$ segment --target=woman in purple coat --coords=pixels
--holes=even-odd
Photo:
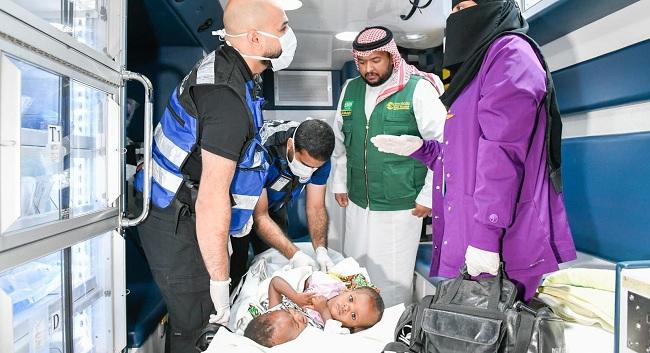
[[[430,276],[456,277],[460,268],[466,263],[470,275],[477,276],[497,273],[499,262],[503,261],[509,278],[517,285],[520,299],[529,302],[534,295],[543,274],[558,270],[558,263],[576,259],[576,253],[564,206],[560,166],[561,121],[550,74],[537,44],[525,34],[528,28],[514,0],[480,0],[470,1],[452,0],[452,13],[447,20],[444,65],[451,73],[451,83],[441,99],[448,109],[443,142],[422,140],[413,136],[376,136],[373,141],[380,151],[412,156],[424,162],[433,170],[443,166],[444,190],[434,190],[434,200],[443,204],[444,230],[434,229],[434,250]]]

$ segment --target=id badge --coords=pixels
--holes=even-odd
[[[284,175],[279,175],[279,177],[271,184],[270,188],[275,191],[281,191],[290,181],[291,183],[291,178],[288,177]]]

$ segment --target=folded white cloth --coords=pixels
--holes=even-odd
[[[370,277],[365,267],[361,267],[355,259],[351,257],[347,257],[338,263],[330,269],[329,273],[332,273],[344,276],[348,276],[353,275],[360,273],[364,275],[367,280],[371,281]]]
[[[538,289],[538,299],[552,308],[556,314],[567,321],[579,323],[585,325],[598,325],[607,331],[613,332],[615,304],[615,270],[603,269],[571,268],[554,272],[546,277],[543,283]]]
[[[561,270],[552,273],[547,276],[542,284],[543,286],[559,284],[590,288],[603,290],[611,292],[615,292],[615,271],[607,269],[579,268],[571,268],[567,269]]]

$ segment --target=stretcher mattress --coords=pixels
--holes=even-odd
[[[263,347],[243,336],[221,329],[215,335],[206,353],[270,352],[289,352],[293,353],[302,351],[317,352],[380,352],[387,343],[394,341],[394,330],[398,320],[404,310],[404,305],[401,304],[385,309],[382,319],[373,327],[359,333],[351,334],[341,334],[323,331],[309,326],[300,334],[296,340],[270,348]],[[245,310],[248,301],[257,296],[259,279],[250,273],[245,278],[240,292],[234,301],[231,310],[231,320],[228,327],[235,331],[239,310]],[[251,268],[255,268],[255,263],[263,258],[267,265],[267,271],[271,272],[276,271],[291,263],[275,249],[270,249],[265,252],[256,256],[253,261]],[[295,243],[306,255],[316,258],[311,243]],[[344,259],[341,254],[330,249],[329,254],[334,263],[338,263]]]

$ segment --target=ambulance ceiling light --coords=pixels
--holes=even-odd
[[[302,7],[302,1],[298,0],[277,0],[281,7],[286,11],[294,10],[298,9]]]
[[[354,41],[354,40],[359,33],[358,31],[355,32],[349,31],[345,32],[341,32],[335,35],[335,38],[341,41],[350,42]]]
[[[400,37],[401,39],[407,41],[411,42],[415,42],[424,40],[428,38],[428,35],[423,33],[408,33]]]

